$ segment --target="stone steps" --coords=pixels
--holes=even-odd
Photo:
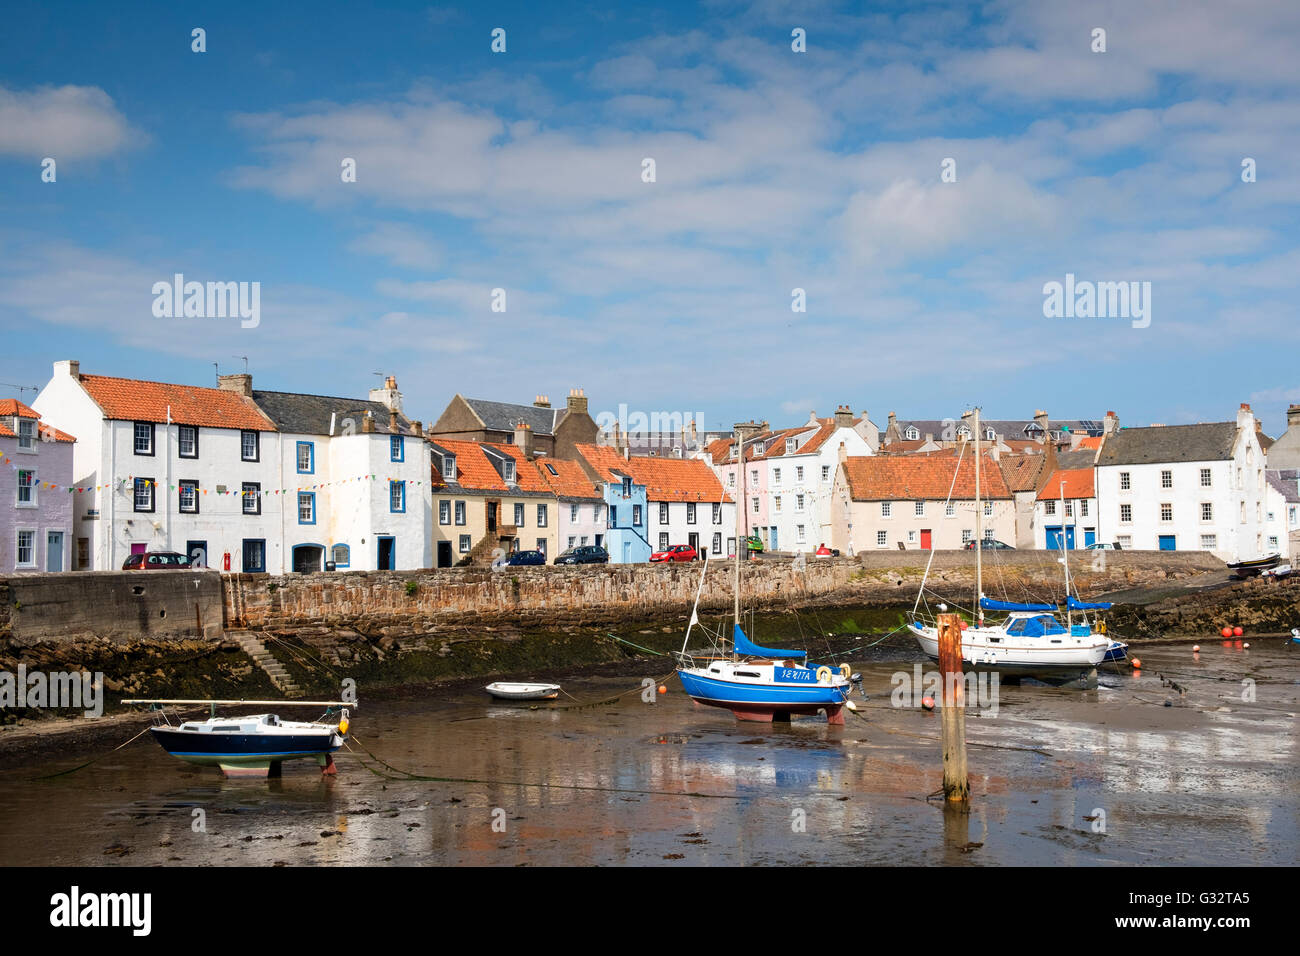
[[[285,696],[290,698],[303,696],[303,691],[292,679],[283,664],[279,662],[263,643],[264,634],[248,631],[228,632],[228,637],[233,637],[247,655],[266,673],[273,683]]]

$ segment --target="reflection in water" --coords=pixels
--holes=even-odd
[[[468,782],[399,781],[369,772],[354,755],[341,755],[339,777],[323,778],[309,763],[289,764],[280,780],[233,780],[178,762],[145,740],[70,776],[34,783],[34,766],[0,772],[0,864],[221,864],[888,864],[1295,863],[1299,773],[1296,749],[1297,656],[1261,648],[1250,656],[1189,658],[1181,647],[1151,647],[1143,677],[1106,677],[1095,691],[1073,692],[1036,686],[1002,687],[998,715],[968,718],[972,797],[970,814],[951,814],[925,798],[940,786],[938,715],[888,706],[892,663],[859,664],[868,696],[845,728],[811,717],[785,725],[739,724],[728,713],[698,708],[676,687],[650,705],[633,697],[608,708],[565,710],[487,703],[477,694],[372,704],[353,723],[362,743],[395,767]],[[594,699],[624,689],[636,679],[571,677],[565,683],[577,697]],[[1224,699],[1244,674],[1258,681],[1257,703]],[[1165,668],[1190,692],[1180,699],[1154,675]],[[1084,820],[1104,810],[1104,832]]]

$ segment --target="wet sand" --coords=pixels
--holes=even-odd
[[[816,717],[775,725],[735,721],[730,712],[694,705],[673,677],[653,704],[642,703],[636,665],[562,678],[566,691],[585,702],[635,689],[616,704],[566,709],[493,703],[474,682],[362,707],[353,717],[354,754],[341,753],[337,778],[323,778],[311,762],[289,763],[279,781],[231,780],[171,758],[147,737],[77,773],[34,783],[32,776],[72,767],[133,734],[54,759],[36,758],[0,771],[0,865],[566,864],[709,865],[894,864],[1122,864],[1293,865],[1300,860],[1300,763],[1295,726],[1300,703],[1300,646],[1254,637],[1250,651],[1210,640],[1195,660],[1188,642],[1136,648],[1145,666],[1136,678],[1128,664],[1104,671],[1096,690],[1059,689],[1033,684],[1000,687],[996,716],[971,707],[967,719],[972,798],[969,815],[947,814],[929,795],[941,787],[938,714],[890,706],[891,674],[912,671],[916,652],[894,641],[853,665],[863,674],[866,699],[854,694],[862,715],[837,728]],[[457,782],[398,780],[367,756],[359,743],[396,767]],[[1243,701],[1243,679],[1254,680],[1255,702]]]

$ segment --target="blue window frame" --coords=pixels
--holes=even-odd
[[[331,559],[337,568],[343,568],[350,567],[350,546],[346,544],[334,544],[331,550]]]
[[[314,442],[300,441],[296,445],[296,460],[297,472],[301,474],[310,474],[314,473]]]
[[[404,462],[404,442],[402,436],[390,436],[390,460],[394,462]]]
[[[390,481],[390,513],[405,513],[406,509],[405,490],[406,481]]]
[[[316,494],[312,492],[300,492],[297,497],[298,515],[298,524],[303,525],[316,525]]]

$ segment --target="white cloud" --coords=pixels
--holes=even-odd
[[[56,161],[104,157],[145,141],[144,135],[131,127],[108,95],[98,87],[65,85],[61,87],[47,86],[24,92],[0,87],[0,153],[31,158],[53,157]]]

